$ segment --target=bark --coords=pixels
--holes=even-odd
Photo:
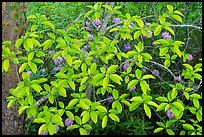
[[[104,17],[104,20],[102,26],[100,30],[100,32],[103,36],[106,32],[106,29],[108,22],[112,15],[113,14],[111,14],[107,12]],[[112,7],[114,6],[115,2],[109,2],[108,5]]]
[[[23,115],[19,116],[16,106],[8,109],[7,106],[8,102],[7,104],[6,98],[12,94],[9,93],[9,89],[14,88],[17,86],[18,80],[16,71],[18,70],[17,65],[10,63],[9,71],[5,73],[2,73],[2,134],[7,135],[22,135],[23,133],[23,125],[24,117]],[[8,46],[11,50],[11,51],[15,50],[15,46],[14,45],[16,40],[23,34],[23,30],[25,26],[25,8],[24,3],[20,2],[21,3],[13,2],[2,2],[2,41],[7,40],[13,41],[12,42],[12,44]]]

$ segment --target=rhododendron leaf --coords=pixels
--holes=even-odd
[[[26,42],[28,46],[29,47],[31,48],[29,49],[33,49],[33,43],[32,39],[28,38],[27,40],[26,38]]]
[[[23,72],[26,67],[27,67],[27,63],[23,63],[19,68],[19,73]]]
[[[149,78],[155,79],[155,77],[153,75],[149,74],[145,75],[143,75],[141,79],[151,79]]]
[[[196,113],[196,117],[199,122],[202,121],[202,109],[199,109]]]
[[[163,56],[168,52],[169,48],[167,47],[163,47],[159,48],[160,52],[159,51],[159,56]]]
[[[81,127],[77,124],[74,124],[69,126],[68,125],[67,130],[72,130],[76,128],[77,128]]]
[[[166,108],[164,107],[168,104],[166,103],[162,103],[157,107],[156,111],[160,111],[164,109]]]
[[[140,29],[138,32],[137,30],[134,34],[134,40],[138,39],[141,34],[141,33]]]
[[[87,135],[87,131],[83,128],[79,128],[80,135]]]
[[[129,89],[136,85],[137,85],[138,81],[139,80],[133,79],[135,80],[131,80],[128,84],[127,89]]]
[[[42,90],[41,86],[37,84],[33,84],[29,86],[31,86],[31,89],[32,87],[35,91],[40,92]]]
[[[107,88],[109,80],[109,76],[106,76],[103,80],[103,88]]]
[[[166,127],[164,123],[160,122],[156,122],[156,124],[164,128]]]
[[[120,85],[121,85],[121,82],[119,82],[124,80],[118,75],[116,74],[111,74],[110,77],[111,80]]]
[[[44,51],[51,47],[53,43],[53,40],[49,39],[47,40],[42,44],[43,48],[43,52]]]
[[[173,6],[171,5],[167,5],[167,8],[172,14],[173,10]]]
[[[66,97],[67,96],[66,91],[63,87],[59,87],[58,92],[61,96]]]
[[[175,133],[170,129],[166,129],[166,131],[168,134],[169,135],[175,135]]]
[[[142,75],[142,71],[138,69],[137,68],[135,72],[136,78],[140,80]]]
[[[195,130],[195,129],[192,125],[188,124],[182,124],[184,129],[189,130]]]
[[[157,133],[163,130],[164,128],[159,127],[161,128],[156,128],[153,133]]]
[[[15,43],[15,47],[18,49],[23,42],[23,39],[22,38],[18,39]]]
[[[66,61],[69,65],[70,66],[72,66],[72,57],[68,54],[65,55]]]
[[[73,81],[69,81],[69,84],[72,89],[75,90],[76,85],[75,84]]]
[[[105,115],[102,120],[102,128],[105,128],[107,124],[108,117],[109,116]]]
[[[9,67],[9,60],[7,59],[5,59],[3,63],[3,67],[5,71],[8,71]]]
[[[79,116],[75,116],[75,120],[80,126],[82,124],[81,120]]]
[[[85,124],[88,120],[89,122],[90,116],[88,111],[84,111],[82,119],[82,124]]]
[[[116,55],[114,54],[108,54],[110,55],[106,56],[106,59],[107,61],[111,59]]]
[[[162,27],[163,26],[159,25],[154,29],[154,36],[155,36],[159,35],[162,29]]]
[[[120,122],[120,120],[118,116],[112,113],[109,113],[108,116],[114,121]]]
[[[140,19],[135,19],[135,20],[140,28],[143,28],[144,26],[144,22]]]
[[[32,72],[36,73],[37,69],[37,65],[35,63],[31,62],[30,65],[30,69],[31,67]]]
[[[52,105],[54,102],[54,97],[51,93],[48,97],[48,99]]]
[[[163,27],[164,29],[168,31],[173,35],[175,35],[175,34],[172,28],[168,27],[164,26],[166,27]]]
[[[78,101],[78,99],[73,99],[69,102],[68,106],[74,106]]]
[[[84,124],[83,127],[88,130],[91,130],[92,129],[91,125],[87,124]]]
[[[98,119],[98,116],[96,112],[95,111],[91,111],[91,113],[90,113],[92,121],[96,124]]]
[[[41,123],[45,123],[46,122],[45,119],[41,118],[37,118],[32,122]]]
[[[151,116],[151,111],[147,104],[145,102],[144,105],[144,109],[146,114],[149,118],[150,120]]]
[[[178,15],[171,15],[170,17],[182,23],[182,18]]]
[[[46,124],[42,124],[44,125],[41,125],[38,131],[38,135],[39,135],[43,132],[41,131],[46,131]]]
[[[47,127],[50,135],[54,135],[52,134],[56,133],[56,127],[51,123],[49,123]]]

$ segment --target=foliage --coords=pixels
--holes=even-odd
[[[2,44],[3,71],[8,71],[10,61],[19,65],[19,73],[21,73],[22,79],[18,84],[16,88],[10,89],[11,96],[7,97],[8,103],[8,109],[14,105],[19,105],[18,109],[19,115],[26,111],[27,120],[30,126],[28,127],[35,127],[32,134],[40,133],[48,131],[49,135],[58,134],[78,134],[82,135],[91,134],[154,134],[183,135],[202,134],[202,103],[201,105],[202,93],[198,90],[201,86],[202,82],[202,65],[199,61],[195,66],[188,61],[188,55],[183,47],[186,43],[175,38],[171,38],[178,33],[172,29],[171,22],[182,23],[184,15],[172,5],[166,5],[165,12],[156,19],[151,20],[151,24],[147,24],[145,20],[141,17],[120,11],[119,2],[112,8],[109,4],[98,2],[86,7],[90,9],[74,23],[69,25],[63,22],[57,23],[59,19],[52,16],[51,11],[47,6],[53,6],[52,3],[35,3],[42,4],[39,10],[45,9],[44,13],[29,14],[38,11],[36,8],[28,14],[27,20],[30,26],[25,35],[18,39],[15,43],[15,47],[22,52],[11,52],[8,46],[11,42],[5,40]],[[100,31],[100,25],[94,24],[94,20],[99,19],[102,21],[105,15],[105,11],[114,15],[109,19],[106,34],[102,35]],[[61,14],[62,6],[52,12],[57,12],[59,16],[66,18],[67,14]],[[111,27],[113,18],[118,17],[122,22],[118,23]],[[182,70],[178,69],[176,62],[182,60]],[[87,30],[86,21],[91,23],[92,31]],[[177,70],[182,80],[175,80]],[[71,3],[70,10],[73,14],[78,9],[73,9]],[[26,56],[16,57],[17,54],[22,54],[23,51]],[[129,44],[130,48],[124,48],[124,44]],[[71,22],[75,21],[75,17],[70,17]],[[79,4],[79,8],[87,4],[72,3]],[[55,125],[60,126],[59,133]],[[127,68],[123,66],[129,61]],[[91,39],[89,34],[93,35]],[[67,6],[64,2],[63,6]]]

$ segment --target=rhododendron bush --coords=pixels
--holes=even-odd
[[[118,11],[121,6],[114,6],[114,2],[106,3],[99,2],[92,6],[89,6],[90,10],[66,28],[57,28],[45,15],[37,14],[28,16],[27,20],[31,25],[30,29],[20,38],[15,43],[15,47],[19,50],[11,52],[8,46],[9,41],[2,42],[3,71],[8,71],[9,67],[9,61],[19,65],[18,71],[22,78],[16,88],[10,89],[11,96],[7,97],[8,103],[8,108],[17,105],[19,114],[25,113],[28,121],[37,128],[37,134],[45,135],[62,134],[64,133],[85,135],[86,134],[98,134],[97,129],[105,130],[108,127],[111,135],[111,130],[123,130],[120,125],[132,119],[146,119],[143,121],[150,121],[151,130],[151,134],[185,135],[202,134],[202,103],[201,105],[202,94],[199,89],[202,85],[202,58],[198,59],[197,64],[193,65],[191,63],[193,56],[186,53],[183,47],[186,43],[177,39],[175,36],[176,31],[173,30],[171,22],[182,23],[183,14],[173,6],[167,4],[166,8],[156,21],[148,22],[138,15],[132,16],[128,13],[124,14]],[[179,69],[175,67],[178,61],[183,61]],[[123,125],[123,128],[128,128],[128,126]],[[21,57],[17,57],[20,53]]]

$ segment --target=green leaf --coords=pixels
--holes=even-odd
[[[116,74],[111,74],[110,77],[111,80],[120,85],[121,85],[121,82],[119,82],[124,80],[118,75]]]
[[[144,80],[141,80],[140,82],[140,86],[144,94],[146,94],[146,93],[149,89],[150,91],[149,84],[146,84],[148,83]]]
[[[144,26],[144,22],[140,19],[135,19],[135,20],[140,28],[143,28]]]
[[[52,105],[54,102],[54,97],[51,93],[48,97],[48,99]]]
[[[167,5],[167,9],[172,13],[173,13],[173,6],[171,5]]]
[[[162,25],[165,21],[165,17],[163,16],[159,16],[160,25],[161,23]]]
[[[160,111],[164,109],[165,109],[165,108],[167,104],[168,103],[162,103],[157,107],[156,111]]]
[[[166,130],[169,136],[170,135],[175,135],[175,133],[170,129],[166,129]]]
[[[155,36],[159,35],[162,29],[162,27],[163,26],[159,25],[154,29],[154,36]]]
[[[85,111],[81,114],[83,114],[82,120],[82,124],[84,124],[88,121],[89,121],[90,118],[89,113],[88,111]]]
[[[146,114],[149,118],[150,120],[151,116],[151,111],[147,104],[144,103],[144,109]]]
[[[200,104],[198,100],[199,99],[193,98],[193,102],[194,106],[198,109],[200,106]]]
[[[158,106],[154,101],[150,101],[146,103],[149,105],[151,105],[155,107],[159,107]]]
[[[168,31],[173,35],[175,35],[175,34],[172,28],[168,27],[164,26],[166,27],[163,27],[164,29]]]
[[[87,65],[84,63],[82,63],[81,68],[82,72],[86,72],[87,70]]]
[[[78,101],[78,99],[73,99],[69,102],[68,106],[74,106]]]
[[[15,47],[18,49],[23,42],[23,39],[22,38],[18,39],[15,43]]]
[[[154,79],[156,78],[152,75],[150,74],[146,74],[148,75],[144,75],[141,79],[143,80],[144,79],[150,79],[150,78]]]
[[[140,103],[144,100],[140,97],[142,96],[134,96],[136,97],[132,97],[130,100],[130,101],[134,101]]]
[[[66,111],[66,114],[68,117],[69,118],[73,120],[74,120],[74,116],[72,112],[68,111]]]
[[[189,130],[195,130],[193,126],[189,124],[182,124],[184,129]]]
[[[114,54],[108,54],[110,55],[106,56],[106,59],[107,61],[111,59],[116,55]]]
[[[31,86],[31,89],[32,87],[35,91],[40,92],[42,90],[41,86],[37,84],[33,84],[29,86]]]
[[[33,43],[32,39],[28,38],[27,40],[26,38],[26,41],[27,45],[31,48],[29,49],[33,49]]]
[[[84,128],[88,130],[91,130],[92,129],[91,125],[87,124],[83,125]]]
[[[54,41],[49,39],[45,41],[42,45],[43,47],[43,51],[44,51],[51,47],[53,43],[53,42]]]
[[[200,108],[196,113],[196,117],[199,122],[203,121],[202,120],[202,110]]]
[[[85,129],[83,128],[79,128],[80,135],[88,135]]]
[[[171,60],[167,59],[164,61],[164,66],[168,68],[169,67],[171,62],[169,61]]]
[[[9,67],[9,60],[7,59],[5,59],[3,63],[4,70],[7,71],[8,71]]]
[[[127,89],[129,89],[136,85],[137,85],[138,81],[139,80],[133,79],[135,80],[131,80],[128,84]]]
[[[107,69],[107,73],[111,74],[109,73],[115,73],[117,68],[118,68],[118,65],[112,65]]]
[[[107,109],[103,106],[97,106],[96,109],[98,109],[98,110],[103,112],[107,112]]]
[[[111,28],[109,32],[111,32],[119,30],[119,28],[112,28],[112,30]]]
[[[171,15],[171,19],[172,18],[182,23],[182,18],[178,15]]]
[[[119,95],[118,91],[114,89],[112,92],[113,97],[116,101],[117,100]]]
[[[59,104],[60,107],[63,108],[64,108],[64,103],[60,101]]]
[[[81,120],[79,116],[75,116],[75,120],[80,126],[82,124]]]
[[[47,130],[46,129],[46,124],[42,124],[44,125],[41,125],[38,131],[38,135],[40,135],[42,132],[43,131]]]
[[[27,63],[23,63],[19,68],[19,73],[23,72],[26,67],[27,67]]]
[[[163,130],[165,128],[160,128],[162,127],[155,129],[153,133],[157,133]]]
[[[86,81],[87,81],[89,77],[83,77],[83,79],[81,81],[80,85],[84,85],[82,84],[86,83]]]
[[[24,110],[30,107],[31,106],[25,106],[21,107],[18,111],[20,116],[22,114]]]
[[[160,122],[156,122],[156,124],[164,128],[166,127],[164,123]]]
[[[63,87],[59,87],[58,93],[62,96],[65,97],[67,96],[66,91]]]
[[[134,40],[138,39],[141,34],[141,31],[136,31],[134,34]]]
[[[95,111],[91,111],[91,113],[90,113],[92,121],[96,124],[98,119],[97,113]]]
[[[75,86],[76,86],[74,82],[73,81],[69,81],[69,84],[72,89],[75,90]]]
[[[159,101],[164,102],[168,102],[168,99],[165,97],[157,97],[156,100]]]
[[[138,69],[135,71],[135,74],[138,80],[139,79],[140,80],[142,75],[142,71]]]
[[[47,127],[50,135],[54,135],[52,134],[56,133],[56,127],[51,123],[49,123]]]
[[[32,60],[34,56],[34,52],[32,52],[28,54],[28,61]]]
[[[114,121],[120,122],[120,120],[117,115],[110,113],[107,115]]]
[[[30,69],[31,67],[32,72],[36,73],[37,69],[37,65],[35,63],[31,62],[30,65]]]
[[[169,48],[167,47],[163,47],[159,48],[160,52],[159,51],[159,56],[163,56],[167,53]]]
[[[102,120],[102,128],[105,128],[107,124],[108,117],[109,116],[105,115]]]
[[[183,106],[180,102],[173,102],[172,104],[181,111],[184,111],[184,107]]]
[[[103,88],[107,88],[109,80],[109,77],[107,75],[103,80]]]
[[[67,130],[72,130],[76,128],[79,128],[80,126],[76,124],[74,124],[69,126],[68,125]]]
[[[32,122],[41,123],[45,123],[46,122],[45,119],[41,118],[37,118]]]
[[[65,55],[66,61],[69,65],[70,66],[72,66],[72,57],[68,54]]]

